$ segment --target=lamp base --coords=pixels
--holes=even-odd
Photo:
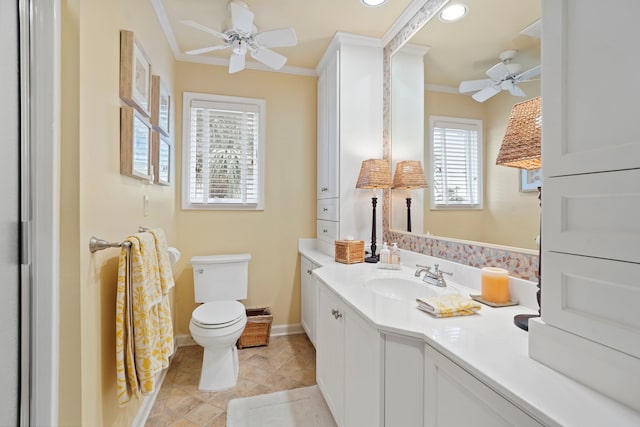
[[[528,331],[528,327],[529,319],[534,318],[538,318],[541,316],[538,314],[522,314],[514,316],[514,324],[520,328],[526,331]]]
[[[376,255],[372,255],[372,256],[365,258],[365,260],[364,261],[368,263],[378,263],[378,257]]]

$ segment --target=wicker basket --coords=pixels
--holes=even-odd
[[[269,344],[270,334],[273,318],[269,307],[264,307],[260,308],[246,308],[247,322],[245,328],[237,343],[237,347],[241,349],[246,347],[265,346]]]
[[[335,240],[335,261],[338,262],[347,264],[360,263],[364,262],[364,241],[360,240]]]

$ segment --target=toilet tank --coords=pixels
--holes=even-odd
[[[251,254],[232,254],[228,255],[195,256],[191,258],[191,262],[194,274],[194,287],[195,301],[200,302],[241,300],[247,298],[248,278],[248,263],[251,259]]]

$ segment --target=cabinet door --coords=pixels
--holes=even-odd
[[[423,417],[424,411],[424,342],[408,338],[391,335],[385,335],[385,370],[384,413],[386,426],[420,427],[424,425]]]
[[[382,395],[382,358],[383,350],[379,331],[349,308],[344,308],[345,346],[345,379],[344,426],[364,426],[371,427],[380,426],[383,414]]]
[[[316,362],[316,379],[319,387],[338,425],[343,427],[344,411],[344,357],[345,353],[344,344],[344,312],[343,305],[335,294],[328,289],[322,282],[318,282],[318,304],[316,337],[317,341]]]
[[[519,427],[542,426],[537,421],[487,386],[429,346],[425,345],[425,414],[427,427],[456,427],[463,426],[486,427],[515,426]]]
[[[303,256],[301,258],[301,323],[303,328],[311,341],[315,347],[316,337],[316,320],[315,320],[317,297],[316,296],[316,289],[312,272],[318,266]]]
[[[317,199],[333,198],[338,197],[339,133],[339,96],[339,81],[338,76],[339,68],[337,51],[334,56],[328,61],[326,67],[319,77],[318,84],[318,135],[317,148],[318,152],[317,165]]]
[[[640,80],[634,78],[615,80],[610,84],[606,84],[606,76],[611,76],[612,68],[623,73],[640,68],[640,56],[629,52],[636,52],[640,33],[636,20],[640,14],[640,2],[631,0],[608,2],[597,0],[545,0],[543,4],[542,31],[545,43],[542,50],[543,76],[544,82],[542,90],[543,142],[542,170],[545,177],[636,168],[640,168],[640,136],[637,130],[638,122],[638,108],[637,101],[640,97]],[[594,31],[594,22],[598,22],[598,30]]]

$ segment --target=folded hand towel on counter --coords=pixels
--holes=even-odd
[[[418,304],[418,308],[437,317],[447,317],[469,315],[473,314],[481,309],[481,305],[469,298],[459,294],[446,294],[435,297],[427,298],[423,300],[419,298],[416,300]]]

